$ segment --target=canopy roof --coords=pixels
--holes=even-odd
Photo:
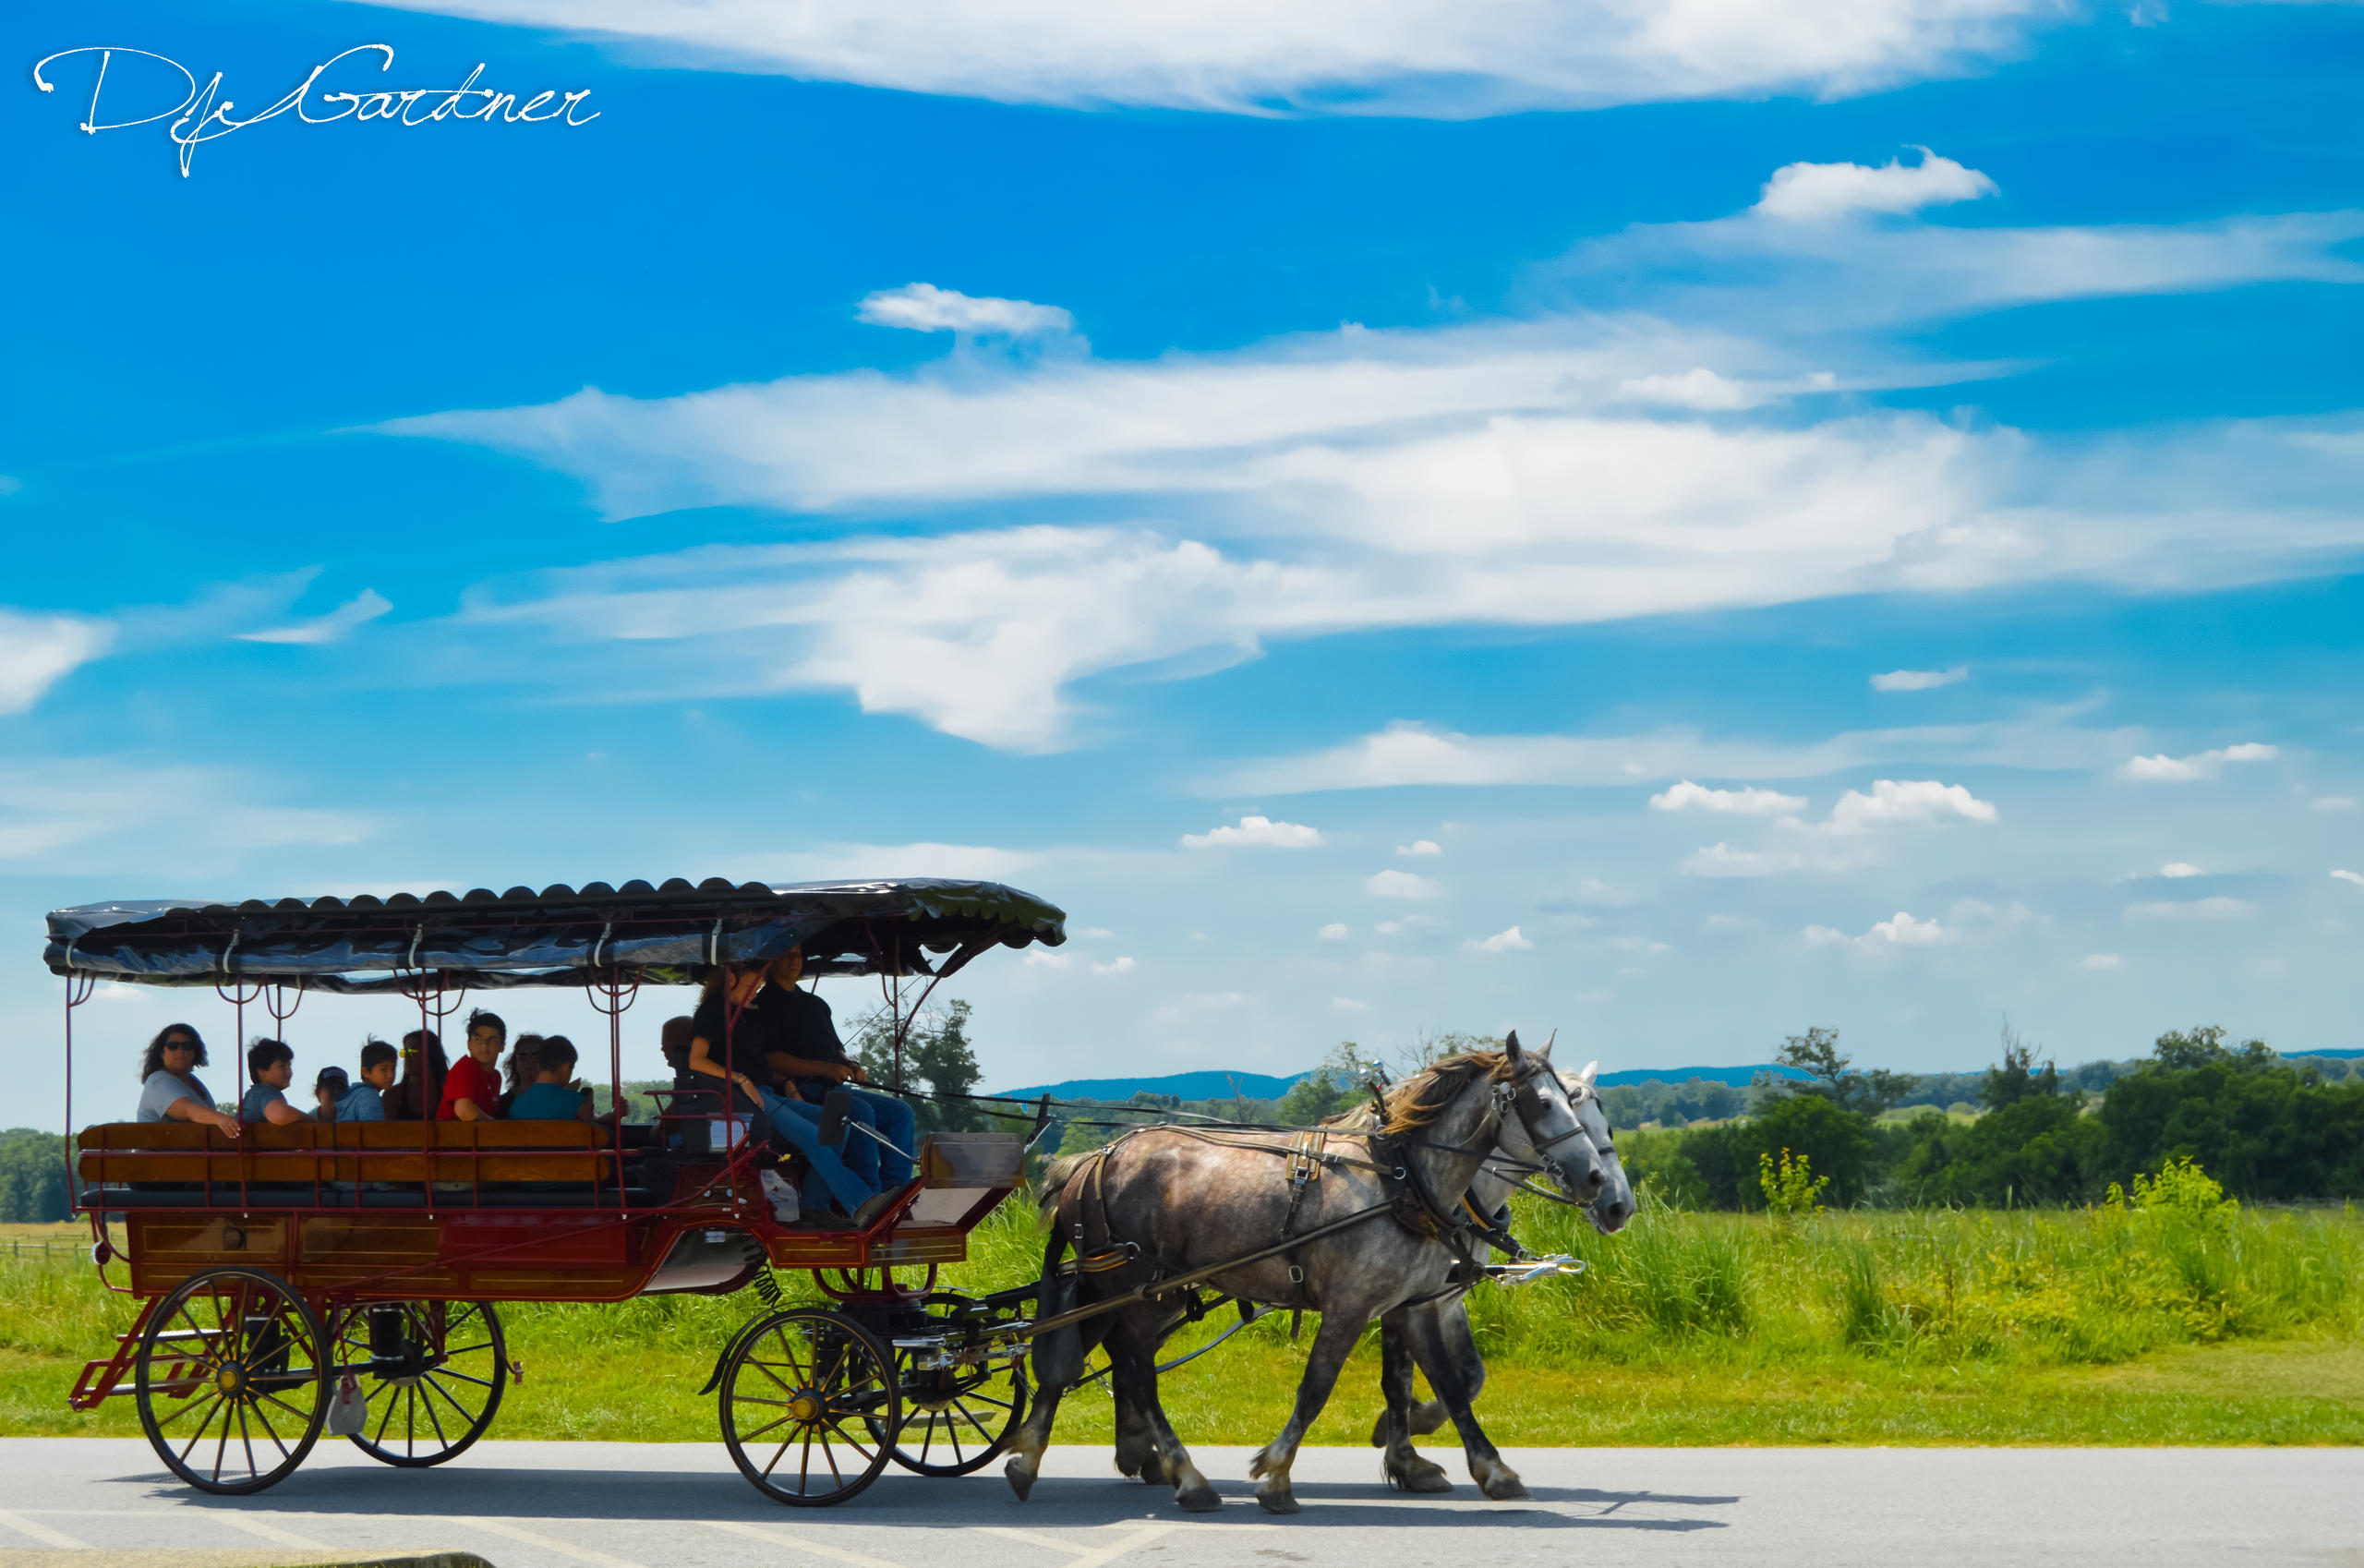
[[[811,972],[947,975],[989,947],[1063,944],[1065,911],[1032,896],[996,883],[922,878],[770,886],[714,878],[696,885],[681,879],[511,889],[245,901],[237,904],[187,900],[122,901],[51,911],[45,959],[52,971],[164,986],[267,981],[336,992],[583,985],[619,971],[621,979],[650,983],[690,983],[718,964],[771,959],[802,946]]]

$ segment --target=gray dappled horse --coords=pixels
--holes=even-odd
[[[1436,1431],[1451,1414],[1442,1397],[1415,1400],[1412,1380],[1415,1360],[1409,1337],[1393,1316],[1381,1319],[1381,1382],[1386,1407],[1373,1427],[1371,1444],[1383,1449],[1382,1476],[1388,1482],[1412,1492],[1441,1492],[1453,1489],[1442,1467],[1418,1455],[1410,1439]],[[1636,1212],[1636,1200],[1614,1148],[1613,1134],[1595,1088],[1597,1061],[1577,1073],[1562,1075],[1562,1083],[1607,1175],[1604,1188],[1584,1212],[1598,1232],[1608,1236],[1622,1230]],[[1400,1309],[1405,1314],[1422,1314],[1434,1321],[1429,1331],[1455,1371],[1466,1399],[1473,1403],[1485,1383],[1486,1370],[1474,1341],[1462,1292],[1438,1301]],[[1489,1165],[1472,1179],[1469,1200],[1481,1214],[1495,1215],[1514,1185],[1509,1174]],[[1368,1123],[1373,1114],[1367,1108],[1338,1120],[1343,1124]],[[1468,1452],[1473,1478],[1478,1475],[1477,1452]]]
[[[1321,1319],[1289,1422],[1250,1462],[1261,1506],[1273,1513],[1296,1512],[1289,1474],[1298,1447],[1367,1323],[1393,1314],[1416,1359],[1464,1437],[1473,1478],[1490,1499],[1528,1495],[1468,1412],[1466,1393],[1432,1317],[1402,1309],[1445,1294],[1456,1256],[1433,1226],[1399,1222],[1391,1187],[1367,1158],[1324,1168],[1293,1208],[1280,1144],[1223,1130],[1161,1127],[1128,1134],[1106,1150],[1061,1159],[1046,1173],[1042,1207],[1054,1228],[1044,1259],[1046,1316],[1055,1266],[1072,1242],[1079,1262],[1102,1265],[1074,1272],[1077,1305],[1117,1298],[1154,1282],[1270,1249],[1294,1234],[1309,1237],[1289,1252],[1218,1270],[1206,1285],[1243,1302],[1320,1311]],[[1571,1200],[1591,1203],[1610,1180],[1547,1054],[1523,1052],[1513,1033],[1502,1050],[1447,1057],[1389,1092],[1386,1163],[1405,1166],[1439,1219],[1452,1224],[1484,1160],[1497,1155],[1538,1164],[1549,1154],[1553,1180]],[[1157,1397],[1155,1353],[1176,1309],[1151,1297],[1039,1336],[1033,1352],[1039,1396],[1016,1435],[1005,1474],[1021,1500],[1031,1490],[1060,1402],[1094,1343],[1106,1346],[1116,1398],[1134,1415],[1118,1434],[1118,1469],[1171,1485],[1185,1510],[1214,1510],[1221,1501],[1172,1429]],[[1369,1152],[1367,1133],[1333,1130],[1333,1152]]]

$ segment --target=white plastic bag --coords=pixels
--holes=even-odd
[[[366,1425],[367,1406],[356,1372],[346,1371],[338,1375],[326,1418],[325,1430],[331,1436],[354,1436],[364,1432]]]
[[[796,1223],[801,1215],[801,1202],[797,1189],[775,1169],[766,1169],[760,1173],[759,1181],[772,1205],[776,1223],[785,1225]]]

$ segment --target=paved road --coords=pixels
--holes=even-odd
[[[394,1471],[326,1440],[297,1476],[256,1499],[210,1499],[180,1488],[137,1440],[0,1440],[0,1562],[26,1548],[475,1550],[502,1568],[746,1568],[754,1563],[834,1568],[1459,1568],[1624,1563],[1823,1568],[1837,1564],[2073,1564],[2080,1568],[2282,1563],[2364,1568],[2364,1450],[1513,1450],[1508,1454],[1536,1495],[1530,1503],[1488,1503],[1465,1482],[1446,1497],[1400,1497],[1377,1485],[1371,1450],[1308,1450],[1295,1471],[1302,1514],[1273,1520],[1254,1506],[1244,1449],[1196,1450],[1229,1505],[1218,1515],[1180,1515],[1166,1493],[1114,1477],[1103,1450],[1056,1448],[1031,1502],[1019,1505],[996,1473],[951,1481],[889,1474],[855,1502],[830,1511],[786,1511],[753,1492],[717,1445],[487,1442],[440,1470]]]

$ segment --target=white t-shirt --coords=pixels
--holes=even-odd
[[[135,1120],[144,1124],[165,1120],[167,1108],[179,1099],[187,1098],[209,1109],[215,1104],[202,1083],[193,1077],[182,1077],[160,1068],[150,1075],[143,1083]]]

